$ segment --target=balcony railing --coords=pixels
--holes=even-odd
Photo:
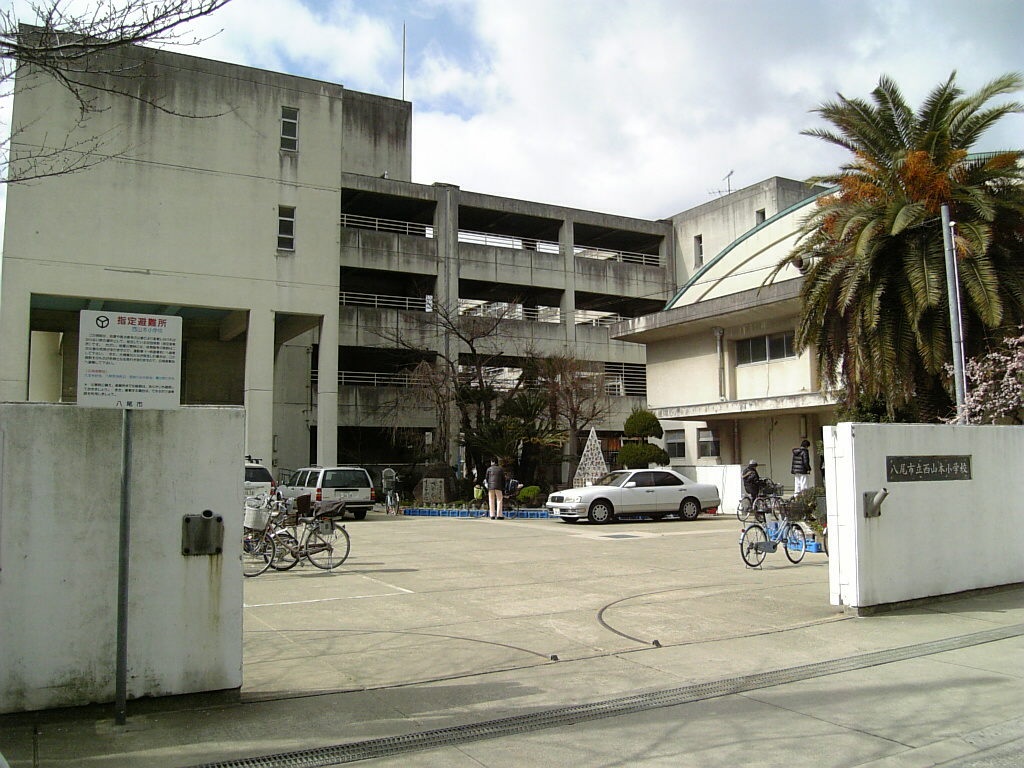
[[[482,245],[520,250],[535,251],[553,254],[559,254],[560,246],[558,242],[481,232],[460,229],[458,233],[459,242],[473,243]]]
[[[560,253],[560,246],[558,242],[511,235],[506,235],[459,229],[458,234],[458,242],[463,242],[515,250],[532,251],[554,254]],[[342,227],[434,238],[434,226],[421,223],[364,216],[352,214],[341,214],[340,221]],[[650,254],[614,249],[574,246],[574,254],[579,257],[656,267],[661,266],[661,260],[659,254]]]
[[[598,327],[607,327],[618,323],[625,319],[622,315],[591,310],[577,310],[575,314],[575,325],[590,325]]]
[[[661,266],[660,256],[656,254],[649,254],[611,249],[598,249],[575,246],[574,251],[576,256],[590,259],[617,261],[623,263],[657,267]]]
[[[399,220],[393,220],[349,214],[342,214],[340,219],[341,227],[385,232],[431,238],[434,236],[434,229],[432,225]]]
[[[549,307],[545,306],[533,307],[503,302],[491,302],[469,299],[460,299],[458,307],[459,315],[499,318],[505,320],[523,320],[533,322],[559,324],[561,320],[561,310],[557,307]]]
[[[343,306],[356,306],[424,312],[432,311],[433,303],[432,297],[411,297],[361,293],[341,291],[339,295],[339,304]]]
[[[398,387],[402,388],[424,386],[425,382],[420,378],[405,372],[376,372],[354,371],[338,371],[338,386]]]

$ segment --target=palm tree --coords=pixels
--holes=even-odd
[[[950,400],[944,366],[952,358],[940,207],[948,203],[954,220],[966,339],[972,351],[1024,320],[1024,191],[1021,150],[971,155],[970,150],[990,126],[1006,115],[1024,111],[1019,101],[989,106],[990,100],[1022,89],[1024,81],[1020,74],[1005,74],[968,96],[955,85],[956,72],[933,90],[915,114],[891,79],[882,76],[869,101],[841,96],[813,110],[835,127],[802,132],[848,150],[853,157],[836,172],[810,180],[834,186],[804,223],[798,245],[776,268],[792,263],[803,271],[802,312],[795,335],[798,349],[815,349],[819,376],[826,390],[845,389],[847,403],[866,398],[884,400],[890,409],[915,403],[928,421],[937,417]]]

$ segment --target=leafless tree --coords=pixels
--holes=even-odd
[[[418,392],[435,412],[437,422],[436,461],[446,461],[457,430],[464,435],[478,430],[494,421],[498,405],[522,385],[521,376],[514,379],[503,378],[502,371],[508,358],[517,356],[509,341],[501,332],[502,322],[515,314],[518,305],[515,301],[490,305],[480,313],[464,313],[456,306],[435,301],[425,318],[435,331],[437,344],[428,348],[422,340],[431,334],[412,337],[399,331],[377,331],[378,335],[388,343],[430,359],[417,364],[411,372],[412,382],[416,385],[409,390],[413,398]],[[483,457],[471,455],[468,461],[482,471]]]
[[[537,357],[535,363],[537,382],[546,395],[554,422],[561,425],[567,436],[570,476],[574,474],[580,453],[579,436],[591,425],[600,421],[609,413],[611,402],[605,388],[603,369],[600,363],[585,361],[567,354]]]
[[[180,114],[147,97],[136,81],[146,76],[143,60],[131,60],[117,54],[132,46],[192,45],[201,41],[188,33],[187,25],[218,10],[230,0],[97,0],[89,7],[67,0],[33,0],[27,4],[28,12],[20,16],[12,6],[0,11],[0,100],[8,101],[14,92],[15,78],[30,74],[56,84],[73,96],[78,107],[77,119],[62,138],[47,137],[47,146],[19,152],[16,172],[9,168],[11,146],[29,126],[12,124],[0,142],[0,163],[4,171],[2,183],[29,181],[83,170],[105,159],[101,150],[107,138],[102,132],[95,135],[79,131],[92,115],[104,110],[104,96],[132,99],[158,110]]]

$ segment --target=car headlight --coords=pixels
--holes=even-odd
[[[582,503],[583,499],[581,495],[577,494],[578,495],[568,495],[564,496],[564,502],[571,504],[577,504]]]

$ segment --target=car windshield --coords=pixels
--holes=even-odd
[[[630,475],[632,473],[625,471],[614,471],[605,475],[595,482],[594,485],[601,486],[612,486],[617,487],[622,485]]]

